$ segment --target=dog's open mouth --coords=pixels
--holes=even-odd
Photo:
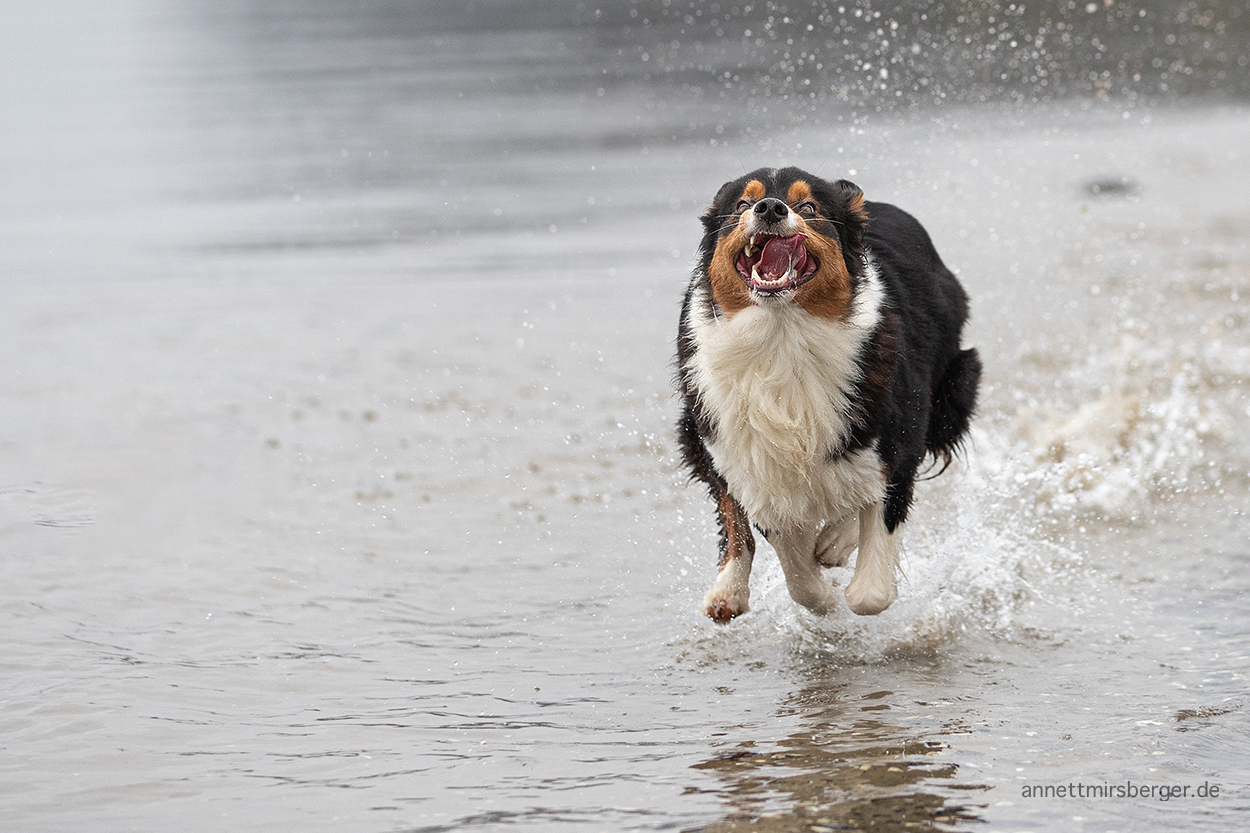
[[[798,287],[808,281],[820,266],[816,258],[809,253],[803,243],[808,235],[799,233],[786,237],[764,234],[752,235],[747,245],[737,256],[735,266],[741,277],[753,291],[763,294],[773,294]]]

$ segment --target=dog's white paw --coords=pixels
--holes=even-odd
[[[898,560],[897,546],[898,542],[897,531],[893,535],[885,529],[882,507],[879,503],[862,508],[860,513],[858,554],[854,575],[844,592],[850,610],[859,615],[877,615],[891,605],[897,596],[896,572]]]
[[[897,597],[897,586],[892,575],[885,577],[881,576],[863,577],[857,574],[848,585],[844,593],[848,606],[853,613],[860,615],[877,615],[890,606]]]
[[[811,585],[796,592],[795,588],[789,589],[792,599],[815,615],[822,616],[829,615],[838,605],[838,596],[832,585],[827,583],[823,583],[818,586]]]
[[[750,593],[749,578],[753,560],[753,551],[747,550],[724,560],[713,584],[705,596],[702,605],[702,613],[718,623],[724,624],[747,612]]]
[[[832,612],[838,606],[838,595],[832,584],[821,577],[818,568],[809,572],[786,576],[787,588],[792,600],[818,616],[823,616]]]
[[[734,594],[718,592],[718,588],[713,587],[705,596],[702,606],[702,613],[721,625],[749,611],[747,597],[738,597]]]

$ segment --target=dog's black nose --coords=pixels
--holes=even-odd
[[[779,221],[789,213],[788,207],[784,201],[776,198],[765,198],[755,203],[753,211],[765,222],[771,223]]]

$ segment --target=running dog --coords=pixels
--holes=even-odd
[[[701,608],[721,624],[747,612],[755,526],[777,551],[792,599],[820,616],[835,608],[837,595],[820,568],[844,565],[857,548],[854,574],[844,593],[849,609],[864,616],[882,612],[897,598],[897,542],[911,503],[918,469],[927,454],[947,467],[965,437],[976,403],[981,364],[976,349],[960,349],[960,334],[967,317],[967,294],[941,260],[920,222],[893,205],[866,201],[860,188],[845,180],[828,182],[794,167],[757,170],[722,186],[704,218],[700,257],[683,302],[678,339],[677,382],[682,403],[677,439],[692,477],[706,484],[717,507],[720,525],[720,571]]]

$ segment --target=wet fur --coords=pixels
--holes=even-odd
[[[820,567],[842,564],[858,549],[855,574],[844,595],[853,611],[870,615],[886,608],[896,596],[897,536],[910,508],[917,471],[927,455],[947,466],[965,436],[974,409],[981,368],[976,350],[960,348],[960,334],[968,313],[966,295],[915,218],[890,205],[865,201],[859,188],[844,180],[830,183],[795,168],[758,170],[722,186],[705,217],[699,262],[685,296],[678,337],[679,443],[692,477],[705,483],[717,506],[721,527],[720,572],[702,607],[715,620],[725,622],[748,610],[748,579],[755,548],[751,525],[761,530],[778,552],[792,598],[817,613],[827,613],[835,603],[832,587],[820,577]],[[779,236],[805,233],[804,246],[820,266],[806,283],[779,293],[763,292],[734,269],[737,255],[762,228]],[[777,200],[787,203],[789,213],[776,220]]]

